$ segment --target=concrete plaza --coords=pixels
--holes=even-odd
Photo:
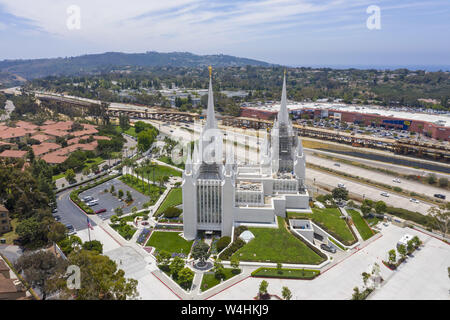
[[[385,280],[382,286],[371,295],[369,299],[403,299],[407,300],[422,299],[449,299],[450,282],[447,272],[447,268],[450,264],[450,246],[439,240],[412,229],[390,225],[382,229],[383,236],[341,261],[314,280],[288,280],[272,279],[268,280],[270,293],[281,295],[282,287],[287,286],[292,292],[294,300],[342,300],[351,299],[354,286],[363,287],[362,272],[368,272],[371,265],[376,262],[380,265],[382,276]],[[392,271],[383,265],[382,260],[387,260],[387,252],[395,247],[397,242],[405,234],[417,235],[424,243],[424,247],[414,253],[414,257],[409,258],[397,271]],[[248,278],[240,283],[210,298],[212,299],[223,300],[248,300],[256,296],[262,279]]]

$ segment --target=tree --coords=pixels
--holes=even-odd
[[[172,277],[177,278],[179,272],[183,269],[185,265],[185,261],[181,258],[177,256],[172,261],[169,268],[170,268],[170,270]]]
[[[415,248],[417,248],[421,245],[421,241],[418,236],[414,236],[412,240],[414,244]]]
[[[114,212],[115,212],[118,217],[119,215],[119,217],[123,215],[123,209],[119,207],[115,209]]]
[[[375,206],[375,210],[377,214],[382,214],[386,212],[387,208],[387,207],[386,203],[382,201],[377,201],[379,202],[376,202]]]
[[[448,232],[450,221],[450,202],[445,203],[447,204],[442,204],[441,206],[437,207],[432,207],[428,210],[429,216],[430,214],[433,218],[433,222],[435,226],[439,229],[445,238]]]
[[[88,176],[91,172],[90,168],[87,167],[82,170],[82,173],[84,176]]]
[[[129,202],[127,203],[133,202],[133,198],[131,192],[129,191],[127,191],[126,196],[127,194],[126,202]]]
[[[448,179],[444,177],[443,177],[439,179],[439,186],[443,188],[447,188],[449,184]]]
[[[269,285],[267,281],[265,280],[263,280],[260,285],[259,288],[259,297],[260,299],[264,297],[264,296],[268,294],[268,285]]]
[[[110,192],[111,194],[115,192],[115,188],[113,184],[110,189]]]
[[[117,268],[117,264],[107,256],[101,255],[94,251],[81,250],[72,252],[68,258],[71,265],[75,265],[79,267],[81,272],[81,289],[69,289],[65,283],[60,288],[65,298],[75,296],[77,300],[123,300],[134,299],[138,296],[137,289],[137,280],[125,278],[125,272]]]
[[[397,249],[399,253],[400,254],[402,259],[404,259],[406,257],[407,251],[405,245],[401,244],[402,245],[398,245]]]
[[[121,188],[118,192],[118,196],[120,200],[121,199],[124,197],[124,192]]]
[[[393,249],[388,252],[389,259],[388,257],[389,261],[389,263],[393,265],[394,264],[396,263],[396,253],[395,249]]]
[[[214,266],[213,270],[215,274],[215,278],[219,280],[223,280],[226,278],[225,271],[223,264],[222,265],[221,260],[217,259],[214,264]]]
[[[356,287],[353,289],[352,300],[363,300],[362,294],[363,295],[360,291],[358,287]]]
[[[238,273],[240,269],[239,266],[240,268],[240,262],[238,258],[236,257],[232,257],[230,263],[231,266],[233,270],[233,273]]]
[[[209,246],[205,243],[201,241],[195,246],[194,247],[192,251],[192,257],[196,260],[200,260],[200,265],[205,265],[205,261],[209,258],[210,255],[209,250]]]
[[[83,249],[91,251],[94,251],[100,254],[104,253],[103,252],[103,245],[100,241],[94,240],[93,241],[87,242],[85,242],[82,246]]]
[[[162,265],[163,266],[168,266],[171,258],[171,254],[168,252],[163,250],[159,252],[157,256],[157,260],[158,264]]]
[[[277,263],[277,270],[278,274],[282,274],[282,264],[281,263]]]
[[[14,265],[18,272],[22,274],[27,282],[34,288],[37,288],[42,294],[42,299],[46,300],[49,295],[58,291],[57,286],[54,284],[61,279],[67,267],[67,262],[61,258],[56,257],[53,253],[46,251],[38,251],[33,253],[26,253],[19,258]]]
[[[66,172],[66,180],[70,183],[68,184],[72,184],[76,183],[76,175],[73,169],[68,169]]]
[[[335,188],[334,190],[333,188],[332,195],[333,199],[334,199],[338,201],[344,201],[348,200],[349,193],[347,189],[345,188]]]
[[[413,249],[415,249],[413,240],[412,239],[408,241],[407,244],[407,253],[410,254],[415,250]]]
[[[436,175],[434,174],[429,174],[427,178],[427,182],[430,184],[435,184],[437,180]]]
[[[181,285],[186,288],[189,288],[194,278],[195,274],[190,268],[186,267],[184,268],[178,272],[178,279]]]
[[[283,287],[282,290],[282,296],[284,300],[291,300],[292,296],[292,294],[289,288],[287,287]]]

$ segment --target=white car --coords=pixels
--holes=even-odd
[[[412,202],[418,204],[421,202],[416,199],[412,198],[411,197],[410,202]]]
[[[401,183],[400,179],[396,178],[397,179],[393,179],[393,182],[397,183]]]
[[[380,194],[382,195],[380,196],[389,197],[390,197],[389,193],[385,192],[384,192]]]

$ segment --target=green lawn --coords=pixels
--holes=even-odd
[[[156,251],[166,251],[170,253],[182,253],[188,255],[190,252],[193,242],[194,241],[187,241],[181,237],[179,232],[162,232],[156,231],[152,233],[152,234],[146,246],[150,246],[156,248]]]
[[[103,158],[99,157],[95,158],[87,159],[84,164],[84,168],[90,168],[95,165],[100,166],[101,163],[105,161]]]
[[[341,214],[338,208],[329,208],[323,209],[313,208],[313,214],[288,213],[289,219],[293,219],[297,218],[304,219],[311,219],[317,224],[322,227],[345,245],[351,245],[357,241],[357,240],[353,235],[350,229],[345,220],[340,218]]]
[[[242,261],[266,262],[279,263],[306,264],[319,264],[325,260],[311,249],[302,241],[298,239],[287,230],[285,226],[285,222],[282,218],[278,217],[279,229],[265,228],[248,228],[255,235],[255,239],[250,242],[236,252],[233,256]]]
[[[158,210],[157,209],[156,215],[157,217],[161,215],[167,208],[174,207],[178,206],[182,204],[182,189],[180,188],[174,188],[176,189],[172,189]]]
[[[178,164],[174,164],[170,157],[166,156],[164,156],[158,159],[158,160],[162,162],[166,163],[170,165],[175,166],[182,169],[185,169],[185,164],[183,163],[176,165]]]
[[[125,175],[120,178],[120,180],[132,188],[140,192],[141,193],[150,197],[150,206],[154,205],[158,200],[160,197],[160,191],[159,186],[157,186],[152,184],[151,183],[150,188],[148,183],[142,183],[142,181],[130,175]],[[163,186],[161,189],[161,194],[166,190]]]
[[[135,127],[129,127],[131,128],[126,131],[123,131],[120,126],[117,126],[116,128],[117,132],[122,133],[124,133],[134,137],[137,137],[136,130],[135,132]]]
[[[360,213],[355,210],[351,209],[347,210],[347,211],[351,216],[356,228],[363,239],[363,240],[367,240],[368,239],[374,235],[374,233],[370,227],[368,225]]]
[[[52,177],[53,181],[60,180],[58,179],[65,178],[65,173],[61,173]]]
[[[205,273],[203,276],[201,286],[201,292],[206,291],[216,286],[222,282],[220,280],[216,278],[214,273]],[[234,273],[232,268],[224,268],[225,279],[223,281],[229,280],[230,279],[236,276],[241,273]]]
[[[181,177],[183,173],[172,168],[167,166],[157,165],[155,169],[153,174],[153,168],[149,167],[151,166],[136,169],[136,172],[140,174],[144,173],[144,177],[149,180],[152,181],[157,182],[163,177]]]
[[[252,274],[253,277],[281,278],[290,279],[313,279],[320,274],[320,270],[297,269],[283,269],[279,270],[275,268],[260,268],[255,271]]]

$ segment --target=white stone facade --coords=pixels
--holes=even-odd
[[[287,108],[286,79],[284,81],[281,108],[270,136],[270,141],[266,138],[261,150],[260,162],[259,166],[237,166],[233,150],[227,150],[225,165],[223,161],[223,141],[215,118],[212,85],[212,78],[210,80],[207,121],[198,141],[195,145],[193,155],[189,152],[183,177],[182,191],[183,195],[184,233],[185,238],[191,240],[196,238],[199,231],[219,231],[224,236],[231,236],[234,224],[243,223],[261,224],[261,226],[276,224],[276,216],[285,217],[287,210],[299,210],[310,211],[309,204],[310,197],[305,186],[305,157],[302,144],[294,132]]]

